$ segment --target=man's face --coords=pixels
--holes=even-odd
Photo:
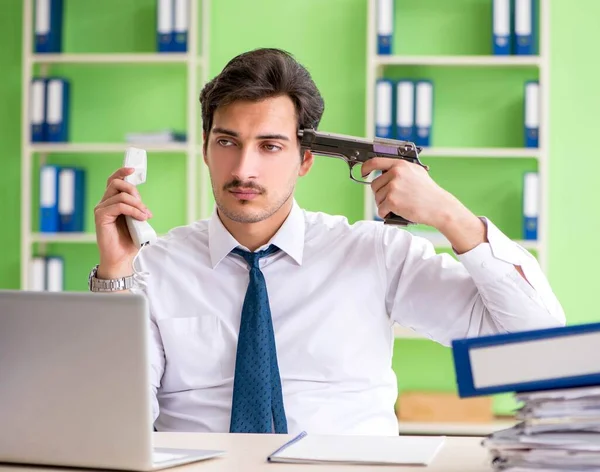
[[[311,153],[306,153],[304,161],[301,162],[297,132],[297,120],[294,104],[288,96],[280,96],[257,102],[239,101],[217,109],[214,114],[212,128],[209,132],[206,151],[204,158],[209,168],[215,201],[220,211],[231,220],[242,223],[252,223],[265,220],[278,211],[292,196],[298,176],[305,175],[311,167],[313,159]]]

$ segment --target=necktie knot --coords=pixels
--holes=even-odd
[[[259,269],[259,260],[264,257],[266,257],[279,251],[278,247],[274,245],[270,245],[265,249],[261,251],[255,252],[250,252],[242,250],[238,248],[235,248],[231,251],[235,254],[239,255],[245,259],[250,269]]]

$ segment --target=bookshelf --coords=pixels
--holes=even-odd
[[[395,0],[393,55],[377,55],[377,0],[368,0],[367,10],[366,105],[365,135],[373,139],[375,130],[375,86],[378,78],[433,78],[434,88],[432,139],[431,147],[425,147],[420,156],[422,161],[431,166],[431,175],[440,185],[453,193],[477,214],[488,216],[510,237],[536,256],[543,270],[547,272],[548,234],[548,162],[549,66],[549,0],[537,1],[538,54],[531,56],[494,56],[491,51],[491,0],[449,3],[434,0],[424,5],[415,0]],[[520,147],[523,141],[517,135],[523,128],[522,97],[518,108],[518,85],[533,78],[540,82],[540,139],[538,148]],[[539,174],[540,191],[538,237],[537,241],[521,240],[521,195],[523,170],[536,170]],[[450,250],[447,239],[437,231],[423,231],[410,228],[411,232],[429,239],[438,251]],[[477,31],[462,29],[455,40],[433,32],[461,22]],[[364,204],[364,219],[373,219],[375,206],[371,189],[365,185]],[[421,337],[410,330],[395,325],[394,334],[398,338],[412,339]],[[454,122],[450,111],[461,107],[461,97],[447,99],[450,94],[463,94],[466,105]],[[477,181],[472,190],[468,189],[470,181],[458,177],[459,171],[471,171]],[[491,97],[497,89],[499,97],[477,104],[469,95]],[[488,181],[490,192],[489,213],[483,198]],[[497,137],[492,131],[495,118],[502,130]],[[467,126],[475,127],[474,137],[468,137]],[[511,92],[503,104],[501,92]],[[460,120],[463,116],[466,124],[461,130]],[[480,45],[467,45],[471,38]],[[477,119],[488,127],[478,128]],[[489,21],[489,26],[481,27],[481,21]],[[521,127],[513,124],[517,119]],[[510,200],[510,207],[503,204]],[[476,116],[467,116],[470,111]]]
[[[34,0],[23,0],[22,71],[21,206],[21,288],[28,288],[30,261],[36,255],[45,255],[57,249],[56,242],[71,255],[64,263],[65,275],[71,268],[69,264],[82,265],[75,270],[80,274],[90,270],[89,264],[80,260],[79,253],[89,257],[91,253],[89,249],[76,249],[96,242],[91,209],[100,200],[104,183],[110,174],[121,165],[125,149],[129,146],[141,147],[148,152],[148,178],[156,188],[163,169],[178,167],[177,179],[183,190],[177,189],[185,208],[178,219],[167,216],[156,231],[161,232],[177,224],[187,224],[208,214],[207,187],[208,177],[203,166],[198,166],[202,142],[201,121],[198,97],[202,86],[208,81],[210,0],[189,0],[187,53],[155,52],[155,18],[156,0],[148,0],[127,5],[114,1],[89,5],[68,2],[64,3],[63,53],[51,54],[34,53]],[[178,106],[185,108],[182,126],[187,134],[186,141],[161,144],[136,144],[123,141],[88,137],[94,133],[69,133],[79,135],[73,142],[53,143],[32,143],[30,133],[30,84],[33,77],[46,77],[56,74],[71,79],[73,87],[79,87],[82,76],[87,82],[87,96],[71,97],[72,101],[90,99],[89,90],[95,91],[95,75],[108,70],[118,79],[123,69],[130,72],[122,77],[143,77],[155,74],[176,74],[178,87],[181,83],[182,94],[178,96]],[[86,186],[89,182],[94,189],[86,189],[86,231],[82,233],[40,233],[37,229],[38,186],[39,178],[38,169],[43,163],[64,162],[86,168]],[[121,31],[129,43],[137,46],[133,50],[97,51],[76,51],[74,36],[87,34],[91,19],[96,14],[112,22],[114,18],[113,10],[128,13],[134,25],[124,18],[117,19],[129,25],[127,31]],[[80,112],[76,124],[71,117],[71,127],[92,128],[98,124],[84,121],[92,116]],[[97,42],[103,45],[110,43],[110,37],[97,35]],[[148,182],[140,190],[144,196]],[[150,197],[159,199],[155,190]],[[161,119],[147,119],[154,124]],[[85,279],[75,274],[72,279]]]

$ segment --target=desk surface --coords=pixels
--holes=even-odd
[[[281,464],[268,463],[265,458],[291,437],[287,435],[255,435],[233,434],[187,433],[154,433],[156,447],[194,448],[199,449],[219,449],[227,451],[225,456],[191,464],[165,469],[165,472],[239,472],[281,471],[290,472],[361,472],[379,470],[388,472],[394,470],[428,472],[482,472],[491,470],[486,450],[481,445],[481,438],[473,437],[447,437],[444,446],[432,464],[428,467],[361,466]],[[0,472],[40,472],[41,468],[0,466]],[[78,469],[67,469],[54,468],[45,470],[73,472]]]

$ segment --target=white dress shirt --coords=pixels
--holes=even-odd
[[[295,202],[291,213],[270,242],[282,250],[260,261],[270,300],[289,433],[352,434],[398,435],[398,426],[394,411],[398,384],[392,366],[393,322],[408,327],[448,347],[453,338],[565,325],[564,313],[534,257],[486,220],[488,241],[455,259],[447,254],[436,254],[431,243],[402,229],[373,221],[361,221],[351,225],[344,217],[304,211]],[[214,212],[211,218],[173,229],[168,235],[142,250],[136,267],[148,272],[145,289],[139,286],[132,291],[146,294],[151,312],[151,387],[153,391],[155,427],[160,431],[225,432],[229,431],[236,351],[242,307],[250,275],[244,259],[229,252],[239,245]],[[520,276],[513,264],[520,265],[529,283]]]

